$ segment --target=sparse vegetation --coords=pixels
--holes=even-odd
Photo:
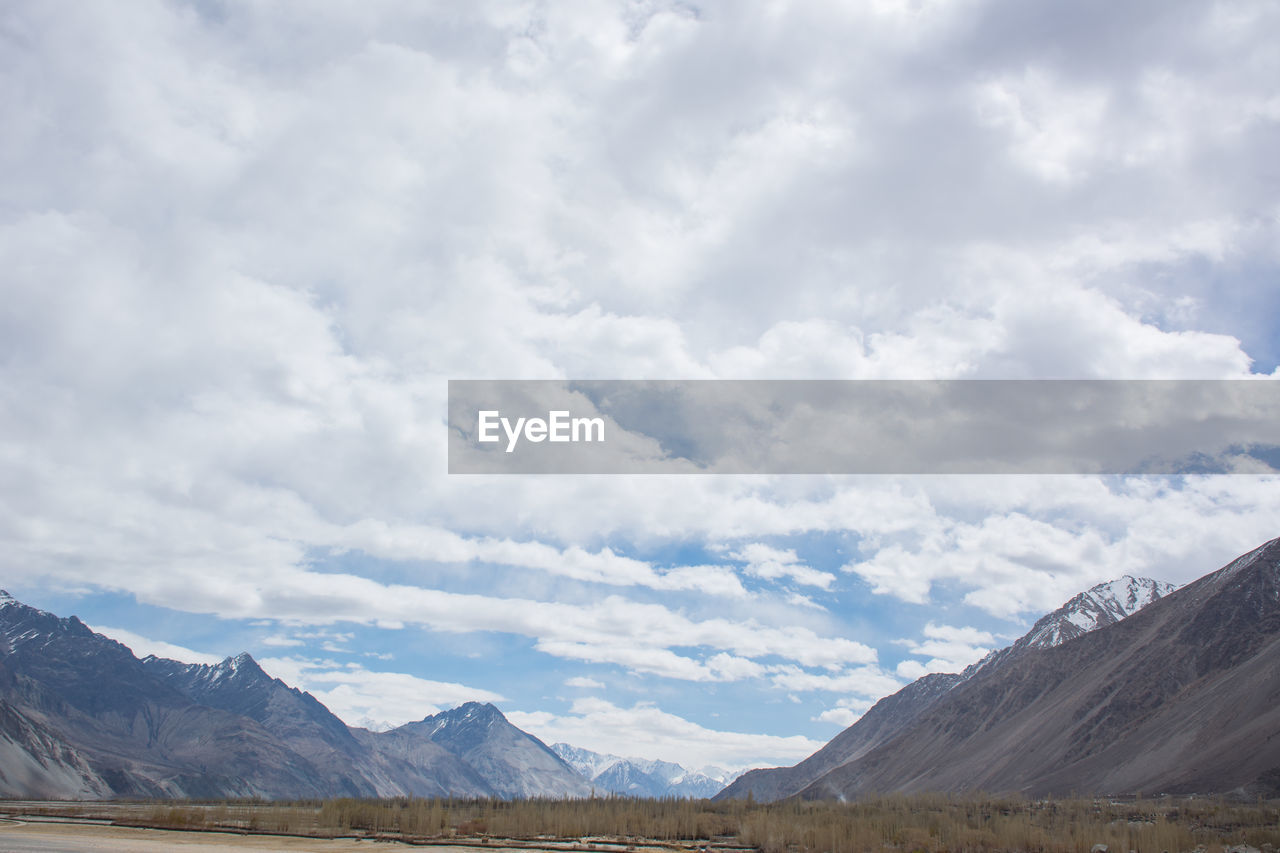
[[[397,799],[282,802],[14,803],[0,812],[110,819],[120,824],[164,828],[285,834],[318,837],[372,837],[421,844],[444,843],[630,853],[646,846],[758,850],[762,853],[810,853],[1012,851],[1043,853],[1088,853],[1095,844],[1105,844],[1111,853],[1176,853],[1182,851],[1221,853],[1238,844],[1273,853],[1280,844],[1280,805],[1272,801],[1247,804],[1211,798],[1167,798],[1125,801],[1074,799],[1030,801],[1013,798],[919,795],[876,797],[850,804],[794,802],[759,804],[739,801],[643,800],[615,797],[578,800],[521,800],[517,801]]]

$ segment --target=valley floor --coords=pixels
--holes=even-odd
[[[172,831],[108,825],[52,822],[28,822],[4,819],[0,824],[0,850],[4,853],[126,853],[147,853],[189,849],[194,853],[243,853],[257,851],[276,853],[291,851],[314,853],[364,853],[387,848],[374,842],[348,839],[329,840],[273,836],[244,836],[202,831]]]
[[[1041,853],[1088,853],[1101,844],[1112,853],[1276,853],[1280,846],[1280,803],[1199,797],[1045,799],[929,794],[872,798],[852,803],[790,801],[763,805],[744,801],[645,800],[616,797],[570,800],[370,800],[190,802],[186,801],[116,802],[0,801],[0,853],[183,850],[205,853],[217,851],[310,851],[339,853],[429,847],[437,853],[863,853],[957,853],[961,851],[1037,851]]]

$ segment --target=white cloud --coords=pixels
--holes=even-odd
[[[319,625],[345,620],[394,628],[407,624],[427,625],[434,630],[453,632],[494,631],[535,637],[537,649],[555,656],[600,663],[616,663],[636,671],[695,681],[736,679],[764,671],[748,659],[774,655],[809,666],[875,662],[877,652],[868,645],[845,638],[823,636],[803,626],[774,627],[753,622],[713,618],[695,621],[666,607],[610,596],[588,606],[458,593],[401,585],[385,585],[353,574],[316,574],[300,570],[280,571],[264,578],[257,571],[228,567],[220,574],[187,578],[180,588],[182,606],[190,607],[192,592],[198,590],[201,609],[229,617],[249,619],[267,616],[290,622]],[[719,651],[704,661],[672,652],[672,647],[705,647]],[[166,584],[155,589],[160,603],[180,589]]]
[[[215,655],[204,653],[171,643],[147,638],[126,629],[100,625],[95,627],[91,626],[94,631],[109,637],[129,647],[135,656],[141,658],[150,655],[188,663],[207,664],[215,664],[224,659]]]
[[[832,723],[844,727],[850,726],[863,716],[875,703],[871,700],[850,699],[846,698],[838,700],[835,706],[824,710],[812,719],[816,722],[823,722]]]
[[[771,682],[775,687],[792,691],[821,691],[853,694],[873,699],[877,699],[897,691],[903,685],[890,675],[876,667],[865,667],[833,673],[812,673],[791,665],[772,667]]]
[[[565,685],[569,687],[587,689],[603,689],[606,685],[598,680],[583,676],[575,676],[565,680]]]
[[[1041,68],[1028,68],[1018,74],[987,82],[979,87],[976,100],[980,119],[1009,133],[1011,151],[1018,162],[1039,178],[1056,183],[1070,183],[1079,178],[1097,156],[1105,141],[1103,130],[1108,104],[1106,90],[1091,89],[1067,90]]]
[[[932,670],[925,664],[913,659],[907,659],[902,661],[895,667],[895,671],[898,676],[909,681],[913,681],[933,672],[946,672],[947,670],[943,668]]]
[[[1268,508],[1280,506],[1275,477],[1197,477],[1184,480],[1133,478],[1051,477],[937,481],[929,488],[937,515],[922,521],[910,534],[884,537],[866,549],[869,556],[851,561],[844,568],[864,579],[874,592],[913,602],[927,603],[935,584],[945,581],[967,590],[964,600],[998,616],[1047,612],[1091,585],[1129,573],[1182,584],[1226,563],[1232,556],[1275,536]]]
[[[296,657],[264,658],[259,663],[265,671],[290,685],[310,693],[345,723],[381,729],[401,725],[469,701],[503,702],[506,698],[498,693],[457,683],[428,680],[407,673],[372,671],[356,664],[341,665],[333,661]]]
[[[789,578],[799,584],[829,589],[837,577],[830,573],[814,569],[800,561],[795,551],[791,549],[782,550],[760,543],[748,543],[729,556],[746,563],[745,571],[752,576],[768,579]]]
[[[862,715],[849,709],[837,707],[822,711],[818,716],[814,718],[816,721],[833,723],[843,728],[850,726],[860,718]]]
[[[908,648],[911,654],[929,659],[923,663],[909,660],[901,662],[895,670],[899,676],[913,679],[930,672],[959,672],[969,665],[978,661],[991,651],[996,639],[991,633],[970,627],[959,627],[937,624],[931,621],[924,626],[922,632],[924,637],[922,641],[908,639],[898,641]]]
[[[279,634],[274,634],[265,637],[260,641],[263,645],[273,647],[293,647],[305,645],[305,640]]]

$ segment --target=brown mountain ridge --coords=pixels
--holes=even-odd
[[[1152,603],[1123,620],[1049,648],[1030,649],[999,666],[984,668],[920,713],[885,742],[823,774],[800,791],[801,798],[853,798],[870,792],[965,791],[1015,792],[1033,796],[1079,793],[1227,793],[1250,796],[1280,796],[1280,542],[1277,538],[1222,568]]]

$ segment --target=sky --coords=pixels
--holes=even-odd
[[[1273,476],[495,476],[446,473],[448,379],[1280,379],[1280,7],[1264,0],[1051,3],[1038,0],[869,0],[865,2],[255,2],[11,0],[0,7],[0,586],[26,603],[83,620],[137,651],[208,663],[247,650],[272,674],[311,692],[351,725],[392,726],[474,699],[490,702],[538,737],[611,753],[726,767],[795,763],[839,732],[878,699],[927,671],[954,671],[1013,639],[1080,590],[1127,573],[1184,584],[1280,533],[1280,480]]]

